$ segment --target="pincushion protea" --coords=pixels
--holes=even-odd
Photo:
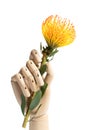
[[[48,17],[42,24],[42,33],[47,43],[47,46],[45,47],[43,47],[41,43],[40,49],[43,55],[40,70],[41,75],[43,75],[46,70],[46,64],[49,60],[53,58],[53,57],[58,51],[58,49],[56,48],[60,47],[65,46],[73,42],[75,38],[75,31],[74,27],[72,23],[69,22],[71,21],[67,19],[63,19],[57,15],[54,16],[52,15]],[[45,84],[41,87],[41,89],[36,92],[33,97],[28,107],[27,113],[26,113],[24,118],[23,125],[21,125],[25,128],[28,121],[29,116],[33,109],[34,109],[37,105],[39,110],[41,106],[38,106],[39,103],[46,90],[48,84],[47,83],[43,83]],[[23,114],[24,112],[25,106],[26,102],[25,104],[25,98],[26,97],[22,96],[22,107],[21,107]]]
[[[72,23],[70,23],[70,20],[66,19],[64,19],[60,17],[57,15],[54,16],[52,15],[48,17],[42,24],[42,32],[45,39],[48,45],[49,46],[54,47],[52,48],[65,46],[73,42],[75,38],[75,31],[74,27]]]

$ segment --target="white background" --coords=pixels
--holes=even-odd
[[[0,0],[0,130],[6,130],[4,129],[15,130],[20,130],[24,129],[21,126],[23,119],[23,117],[21,113],[20,108],[17,103],[11,87],[10,80],[11,76],[19,71],[20,67],[24,66],[26,61],[27,61],[29,56],[30,51],[34,48],[39,50],[39,45],[41,41],[45,43],[42,35],[41,28],[42,21],[47,17],[52,14],[57,14],[63,17],[67,17],[74,23],[77,35],[75,41],[70,45],[66,47],[61,48],[58,54],[57,54],[52,62],[52,66],[54,71],[54,79],[51,86],[51,98],[49,110],[49,114],[50,130],[87,130],[87,17],[86,13],[87,11],[87,7],[86,0],[48,0],[30,0],[32,1],[26,0]]]

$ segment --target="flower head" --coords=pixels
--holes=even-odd
[[[45,39],[49,47],[50,46],[54,48],[58,47],[65,46],[73,42],[75,38],[75,31],[74,27],[72,23],[69,22],[71,21],[67,19],[63,19],[57,15],[54,16],[52,15],[48,17],[42,24],[42,32]]]

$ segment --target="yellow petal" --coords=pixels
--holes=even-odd
[[[63,19],[57,15],[54,16],[52,15],[48,17],[42,24],[42,32],[45,39],[48,45],[54,47],[58,47],[65,46],[73,42],[76,36],[76,33],[74,27],[72,23],[69,22],[71,21],[67,19]]]

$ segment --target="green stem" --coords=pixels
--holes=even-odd
[[[29,112],[27,112],[25,117],[23,123],[22,127],[25,128],[26,128],[26,125],[28,121],[30,113],[30,110],[27,111]]]
[[[24,128],[26,128],[27,122],[28,122],[31,110],[29,108],[24,118],[24,120],[22,126]],[[41,65],[47,64],[46,63],[46,55],[43,55],[42,61]],[[31,101],[32,101],[36,93],[35,91],[31,99]]]

